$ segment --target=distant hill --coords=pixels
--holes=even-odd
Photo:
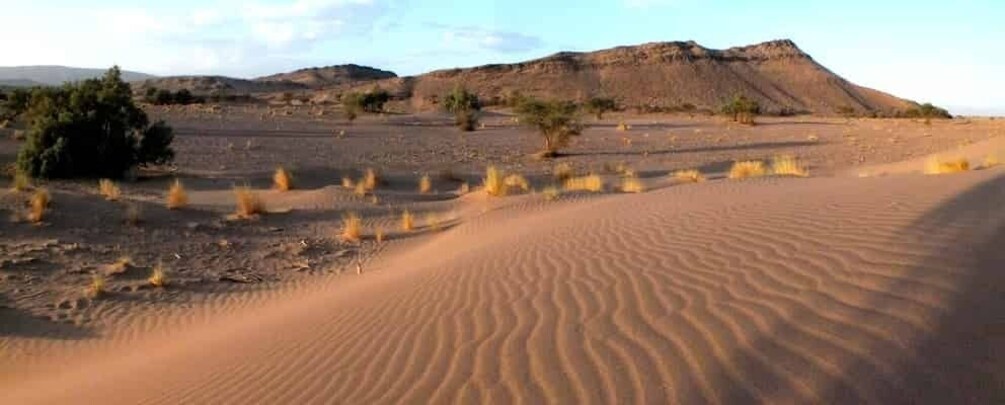
[[[175,91],[186,89],[196,94],[206,95],[215,93],[224,94],[242,94],[265,93],[308,90],[307,85],[288,81],[260,81],[220,76],[172,76],[138,81],[131,83],[134,93],[141,93],[150,87]]]
[[[311,88],[321,88],[334,85],[355,84],[361,82],[393,78],[398,77],[395,73],[370,67],[350,64],[302,69],[296,71],[257,78],[255,81],[264,82],[290,82],[299,83]]]
[[[717,109],[735,95],[742,94],[758,101],[768,112],[786,110],[832,114],[840,107],[850,107],[859,111],[888,111],[909,109],[914,103],[881,92],[853,84],[820,65],[789,40],[777,40],[754,45],[720,50],[706,48],[694,42],[664,42],[614,48],[592,52],[562,52],[543,58],[520,63],[487,65],[473,68],[440,70],[412,77],[383,80],[375,83],[397,95],[410,98],[416,108],[426,108],[459,83],[479,95],[483,100],[502,99],[516,92],[526,95],[582,101],[591,97],[612,97],[625,107],[644,106],[669,108],[689,104],[702,108]]]
[[[12,67],[0,67],[0,84],[15,83],[25,83],[29,86],[36,85],[59,85],[66,82],[83,80],[102,76],[108,69],[95,69],[58,66],[16,66]],[[122,70],[122,74],[124,81],[133,81],[154,78],[155,76],[142,73]]]
[[[0,88],[18,88],[39,86],[44,85],[41,83],[26,79],[0,79]]]

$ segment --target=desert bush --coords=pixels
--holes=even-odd
[[[630,125],[622,121],[621,123],[620,121],[616,127],[616,131],[623,132],[629,131],[632,127]]]
[[[236,210],[235,214],[237,218],[250,218],[265,213],[265,206],[258,194],[246,186],[240,186],[234,188]]]
[[[31,186],[31,181],[30,177],[23,173],[17,170],[15,170],[12,180],[11,187],[12,191],[20,192],[28,190]]]
[[[363,178],[358,183],[362,184],[366,191],[371,191],[375,190],[382,180],[376,170],[372,168],[368,168],[364,174]]]
[[[377,113],[382,112],[387,101],[390,101],[390,94],[386,91],[379,88],[377,88],[365,93],[351,92],[343,94],[341,100],[343,107],[346,111]]]
[[[946,174],[962,172],[970,169],[969,161],[965,158],[960,158],[947,160],[943,160],[937,156],[931,156],[926,161],[924,173],[929,174]]]
[[[150,87],[146,89],[143,100],[148,103],[158,105],[177,105],[200,104],[206,101],[205,97],[193,95],[188,89],[182,89],[176,92],[164,89],[159,89],[155,87]]]
[[[673,173],[673,178],[679,181],[686,182],[696,183],[704,181],[705,177],[701,174],[699,170],[693,169],[686,170],[679,170]]]
[[[597,120],[601,120],[603,118],[603,114],[610,111],[615,111],[617,108],[617,104],[614,99],[610,98],[595,97],[588,100],[584,107],[588,113],[594,115]]]
[[[759,177],[766,174],[766,170],[762,161],[739,161],[734,163],[730,169],[728,176],[731,179],[742,179],[752,177]]]
[[[105,294],[106,290],[106,281],[105,276],[98,274],[92,276],[92,279],[90,283],[85,289],[85,295],[90,298],[98,298]]]
[[[37,189],[30,198],[29,203],[29,209],[27,217],[28,220],[33,223],[39,223],[43,220],[51,201],[50,195],[46,189]]]
[[[525,192],[530,191],[530,184],[528,180],[523,176],[514,172],[513,174],[506,175],[503,181],[507,189],[519,189]]]
[[[772,159],[771,172],[774,175],[785,175],[801,177],[807,177],[809,173],[805,166],[803,166],[795,156],[783,155],[781,156],[777,156]]]
[[[168,209],[172,210],[186,207],[188,204],[188,198],[186,190],[180,180],[176,179],[169,188],[166,200],[166,205]]]
[[[168,282],[168,278],[166,272],[162,263],[158,262],[152,269],[151,273],[147,280],[150,285],[154,287],[162,288],[167,286]]]
[[[562,182],[572,177],[574,177],[575,173],[573,167],[568,163],[561,163],[553,167],[552,174],[555,180]]]
[[[604,186],[602,177],[594,174],[586,176],[569,178],[564,182],[563,186],[566,191],[585,191],[598,192],[602,191]]]
[[[432,185],[430,177],[428,174],[424,174],[420,179],[419,184],[419,192],[423,194],[429,193],[432,189]]]
[[[481,104],[478,98],[475,94],[469,92],[464,88],[460,86],[456,86],[449,95],[444,96],[443,107],[449,112],[455,115],[455,123],[462,131],[473,131],[478,123],[478,113],[481,109]]]
[[[505,181],[505,176],[502,171],[493,166],[489,166],[486,170],[486,175],[482,182],[486,193],[492,196],[506,196],[508,187]]]
[[[18,169],[35,178],[100,177],[117,178],[135,166],[166,163],[173,159],[174,154],[170,147],[173,136],[172,129],[160,121],[151,125],[146,114],[133,103],[130,86],[122,81],[119,69],[113,66],[102,78],[67,84],[59,88],[37,89],[32,92],[26,114],[30,129],[26,142],[19,152],[17,160]]]
[[[383,229],[384,228],[378,227],[377,227],[374,232],[374,237],[375,241],[379,244],[383,243],[385,236]]]
[[[847,118],[852,118],[857,116],[857,111],[853,107],[847,106],[840,106],[835,109],[836,113],[841,116]]]
[[[621,191],[627,193],[640,193],[645,191],[645,186],[639,178],[635,175],[630,175],[622,177]]]
[[[119,199],[121,195],[121,191],[118,185],[113,181],[109,179],[99,179],[99,192],[106,200],[111,201],[115,201]]]
[[[545,200],[551,201],[556,199],[561,195],[561,191],[558,187],[554,186],[547,186],[541,192]]]
[[[340,236],[341,240],[345,242],[357,242],[361,241],[362,225],[361,219],[354,213],[348,213],[343,218],[343,223],[342,232]]]
[[[559,149],[567,145],[571,137],[580,135],[582,126],[576,113],[577,108],[573,103],[562,101],[543,101],[530,99],[522,103],[517,109],[517,113],[522,124],[536,128],[545,141],[545,148],[541,155],[543,157],[556,157]]]
[[[898,113],[898,116],[906,118],[924,118],[929,119],[933,118],[940,119],[950,119],[954,117],[946,110],[929,103],[924,103],[908,109],[902,113]]]
[[[414,215],[410,211],[406,210],[402,212],[401,221],[401,230],[407,232],[414,230]]]
[[[286,170],[282,167],[277,167],[277,168],[273,176],[273,184],[274,188],[280,191],[284,192],[293,189],[293,182],[292,175]]]
[[[722,107],[723,114],[730,115],[733,121],[743,124],[752,125],[754,124],[754,117],[760,113],[760,106],[756,101],[749,99],[743,95],[737,95],[729,102]]]
[[[347,176],[343,176],[341,180],[342,187],[350,189],[355,188],[355,183],[351,177]]]

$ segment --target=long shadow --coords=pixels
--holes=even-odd
[[[842,126],[846,124],[840,123],[821,121],[782,121],[780,122],[757,122],[756,126],[787,126],[798,125],[802,126],[806,125],[813,126],[819,126],[823,125],[830,126]]]
[[[0,337],[45,338],[63,340],[80,340],[95,337],[95,333],[87,328],[67,323],[62,323],[34,316],[22,310],[10,307],[1,296],[0,299],[0,319]]]
[[[945,292],[953,297],[939,317],[935,330],[915,341],[909,336],[897,336],[895,346],[904,345],[886,365],[896,380],[877,378],[877,366],[867,358],[883,347],[869,347],[863,356],[837,372],[842,378],[830,378],[819,392],[823,403],[864,403],[873,400],[883,404],[1005,404],[1005,264],[1005,175],[999,175],[939,205],[899,233],[896,238],[917,241],[947,240],[953,242],[932,251],[917,263],[926,263],[909,270],[905,276],[889,283],[883,288],[900,296],[910,296],[922,274],[931,274],[933,263],[952,263],[951,272],[960,278],[958,288]],[[797,336],[798,319],[814,316],[811,308],[787,314],[788,321],[774,325],[770,333],[752,343],[750,348],[730,353],[732,363],[758,377],[757,385],[778,399],[798,389],[784,377],[777,377],[750,353],[760,353],[768,357],[774,351],[787,351],[781,343],[789,336]],[[724,373],[715,376],[724,388],[725,403],[749,403],[757,401],[753,394],[742,388],[750,381],[734,381],[731,376]],[[882,313],[885,306],[876,298],[855,305],[866,310]],[[985,227],[962,227],[958,225],[981,223]],[[857,330],[852,329],[835,333],[855,334]],[[903,240],[891,240],[890,245],[903,244]]]
[[[584,152],[578,152],[572,151],[563,153],[563,156],[608,156],[641,155],[645,154],[650,155],[659,155],[689,153],[728,151],[757,150],[777,148],[821,145],[823,143],[818,142],[800,141],[792,141],[788,142],[769,142],[740,145],[714,146],[691,148],[666,149],[652,150],[610,151]]]

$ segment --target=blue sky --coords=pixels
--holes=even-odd
[[[4,16],[0,29],[0,66],[43,64],[98,67],[120,64],[123,68],[161,75],[184,74],[216,74],[250,77],[312,66],[355,63],[388,69],[404,75],[445,68],[532,59],[563,50],[585,51],[654,41],[693,40],[707,47],[722,48],[788,37],[825,66],[853,82],[919,101],[930,101],[958,112],[1005,113],[1005,0],[910,1],[890,0],[799,1],[655,0],[561,1],[496,0],[482,1],[414,0],[218,0],[132,1],[0,0]]]

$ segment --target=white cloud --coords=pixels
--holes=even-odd
[[[484,29],[473,27],[455,27],[453,28],[446,28],[442,35],[443,40],[448,47],[462,47],[486,50],[505,53],[530,51],[538,48],[543,44],[539,38],[517,33]]]

